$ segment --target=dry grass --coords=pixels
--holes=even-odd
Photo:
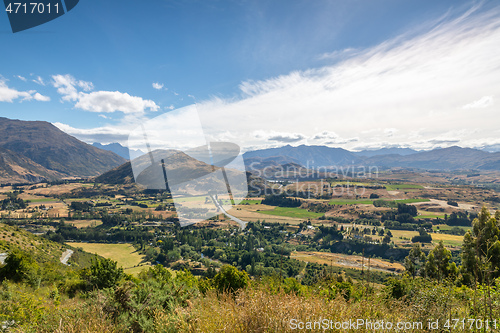
[[[326,319],[335,322],[347,322],[362,319],[374,321],[385,320],[393,323],[404,322],[411,320],[426,323],[417,315],[413,316],[411,309],[403,303],[398,301],[385,301],[378,297],[374,296],[369,299],[356,302],[346,301],[340,296],[332,300],[313,295],[304,297],[284,293],[272,294],[265,290],[248,288],[236,297],[228,295],[218,296],[214,293],[202,298],[197,299],[190,311],[189,330],[185,327],[183,331],[198,332],[229,332],[233,333],[266,332],[295,332],[299,331],[312,332],[324,331],[318,328],[300,330],[294,329],[291,325],[292,318],[300,322],[312,322]],[[373,330],[360,327],[356,329],[334,329],[325,331],[342,332],[373,332]],[[421,332],[426,330],[416,328],[403,331],[407,332]],[[161,322],[157,323],[161,328]]]
[[[433,233],[431,234],[433,241],[436,245],[442,240],[445,246],[450,247],[450,246],[455,247],[461,247],[461,246],[463,242],[463,236],[457,235],[446,234],[438,233]]]
[[[8,249],[13,248],[18,248],[35,255],[35,257],[57,262],[66,248],[66,247],[57,243],[49,241],[44,238],[36,236],[24,230],[4,224],[0,224],[0,241],[5,244],[0,247],[0,252],[8,252]]]
[[[70,221],[67,221],[64,223],[72,225],[78,228],[93,227],[98,226],[102,224],[102,221],[96,220],[74,220]]]
[[[219,295],[212,289],[205,295],[186,301],[186,307],[152,313],[155,328],[150,332],[199,332],[208,333],[217,332],[244,333],[285,332],[318,332],[322,331],[343,332],[369,332],[380,331],[361,325],[355,328],[323,330],[318,328],[295,330],[292,323],[308,323],[331,321],[333,325],[352,322],[362,319],[373,323],[382,321],[391,323],[395,326],[399,323],[421,323],[422,326],[407,329],[389,330],[396,332],[442,332],[446,330],[434,330],[426,328],[428,320],[439,320],[441,329],[447,318],[467,318],[470,309],[452,289],[442,285],[432,284],[414,293],[410,301],[386,299],[384,291],[363,295],[361,299],[347,301],[339,294],[333,299],[321,293],[319,287],[311,289],[301,296],[285,293],[268,285],[256,283],[234,295],[225,294]],[[113,323],[106,315],[106,308],[100,308],[99,296],[95,299],[84,300],[78,298],[67,300],[59,307],[47,305],[45,315],[32,322],[27,323],[11,332],[67,332],[71,333],[82,332],[132,332],[131,327],[125,327],[124,323],[117,321]],[[469,330],[457,328],[452,332],[465,332]],[[324,290],[329,290],[327,285],[323,285]],[[495,309],[494,316],[498,315]]]
[[[368,269],[368,259],[360,256],[348,255],[335,253],[317,252],[299,252],[301,251],[291,253],[291,258],[308,262],[312,262],[312,263],[332,265],[338,267],[345,267],[357,269],[362,269],[364,263],[364,269]],[[404,271],[404,267],[398,263],[391,263],[387,261],[379,259],[370,259],[370,269],[380,270],[386,272],[400,272]]]
[[[66,184],[56,185],[45,187],[37,187],[36,189],[25,191],[28,193],[46,196],[60,195],[70,193],[75,189],[84,187],[85,184],[77,183],[72,183],[70,184]]]
[[[305,220],[302,218],[274,215],[266,215],[264,211],[268,211],[273,209],[277,207],[259,204],[254,205],[241,205],[228,211],[228,213],[245,221],[251,221],[253,222],[265,220],[266,222],[279,223],[289,223],[293,225],[297,225]]]
[[[149,267],[151,265],[143,263],[143,255],[139,254],[135,248],[130,244],[114,244],[92,243],[75,243],[77,242],[68,244],[76,248],[81,248],[85,251],[91,253],[95,253],[105,258],[108,258],[117,261],[119,267],[123,267],[125,272],[129,274],[138,274],[141,270]]]
[[[82,303],[75,303],[60,309],[55,309],[49,312],[52,316],[46,316],[44,320],[37,325],[23,325],[20,327],[13,327],[8,331],[15,333],[47,333],[51,332],[56,333],[116,333],[120,332],[119,328],[110,320],[106,318],[106,314],[97,306],[81,307]]]

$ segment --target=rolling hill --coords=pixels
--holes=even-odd
[[[63,175],[56,171],[49,170],[27,158],[13,152],[7,149],[0,148],[0,182],[5,183],[33,182],[37,182],[45,180],[54,180],[62,177]]]
[[[481,150],[469,148],[463,148],[456,146],[445,148],[439,148],[428,151],[422,151],[383,149],[377,151],[355,153],[339,148],[332,148],[317,146],[302,146],[296,147],[286,146],[279,148],[265,149],[244,153],[245,163],[248,169],[252,164],[256,169],[288,164],[292,162],[307,167],[350,166],[354,165],[373,166],[388,168],[400,167],[433,170],[462,170],[466,169],[489,170],[495,170],[500,171],[500,152],[492,153]],[[387,151],[391,154],[382,154]],[[362,157],[362,153],[368,154]]]
[[[267,159],[267,162],[270,163],[270,157],[287,157],[293,159],[293,162],[308,168],[322,166],[345,165],[350,165],[353,163],[359,163],[363,161],[362,158],[347,150],[340,148],[332,148],[324,146],[309,146],[303,145],[296,147],[287,145],[279,148],[272,148],[247,152],[243,156],[247,164],[253,158],[258,158]]]
[[[96,148],[81,141],[67,134],[48,122],[12,120],[7,118],[0,117],[0,147],[11,151],[24,158],[24,166],[29,169],[27,159],[34,161],[32,173],[37,173],[36,169],[42,172],[36,165],[43,166],[46,170],[53,171],[57,178],[64,176],[94,176],[111,169],[124,163],[125,159],[111,152]],[[15,167],[11,162],[10,167],[2,166],[3,169]]]
[[[370,150],[365,150],[354,153],[359,156],[369,157],[383,155],[390,155],[395,154],[405,156],[405,155],[409,155],[417,153],[418,151],[408,148],[380,148],[382,149]]]
[[[97,177],[95,177],[95,181],[99,183],[112,184],[129,184],[134,182],[134,177],[133,172],[130,161],[125,163],[102,174]]]
[[[454,147],[436,149],[429,151],[421,152],[405,156],[396,155],[394,154],[390,155],[376,156],[366,159],[365,163],[384,167],[399,167],[440,170],[478,169],[489,170],[500,170],[500,153],[490,153],[475,149],[452,146]]]
[[[127,160],[133,159],[140,156],[144,154],[145,153],[140,150],[136,150],[132,149],[130,150],[126,147],[125,147],[118,143],[112,143],[103,145],[103,144],[96,142],[95,142],[91,145],[97,148],[113,152],[118,155]]]
[[[204,175],[210,174],[213,170],[212,166],[195,159],[181,152],[173,150],[172,151],[156,150],[151,153],[157,163],[151,165],[150,158],[148,154],[143,155],[135,159],[131,162],[127,162],[95,178],[95,182],[99,182],[113,184],[124,184],[134,182],[134,176],[132,166],[132,162],[137,170],[141,170],[137,182],[147,186],[149,188],[153,188],[164,185],[164,178],[160,160],[165,160],[165,168],[169,171],[169,175],[175,177],[177,183],[200,177]],[[169,184],[173,183],[169,180]]]

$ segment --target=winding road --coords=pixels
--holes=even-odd
[[[242,220],[227,213],[227,212],[219,202],[211,195],[211,197],[213,201],[217,207],[219,209],[228,217],[239,224],[242,230],[245,229],[246,226],[248,222],[246,222]]]
[[[68,249],[61,255],[60,262],[65,265],[69,265],[68,262],[68,261],[71,257],[74,252],[75,251],[71,250]]]

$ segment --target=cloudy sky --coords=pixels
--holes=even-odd
[[[198,0],[104,1],[82,1],[71,12],[47,24],[16,34],[12,34],[6,15],[0,15],[0,36],[3,46],[0,58],[0,116],[25,120],[44,120],[87,142],[128,144],[128,135],[141,123],[150,120],[157,130],[173,133],[186,123],[184,110],[191,110],[195,106],[208,140],[223,140],[238,143],[244,150],[285,145],[318,144],[355,150],[385,147],[406,147],[421,149],[452,146],[481,147],[500,143],[500,7],[496,1],[355,0],[351,1],[293,0],[280,1]]]

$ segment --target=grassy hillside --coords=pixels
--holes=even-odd
[[[63,176],[55,171],[49,170],[42,166],[25,157],[6,149],[0,148],[0,182],[10,183],[23,182],[34,182],[44,180],[54,180]]]
[[[26,252],[33,256],[36,261],[40,263],[59,263],[63,252],[69,249],[73,250],[75,252],[69,262],[72,266],[81,267],[87,266],[90,261],[90,258],[94,255],[81,251],[79,251],[74,247],[54,242],[26,231],[21,228],[10,226],[0,222],[0,253],[9,253],[14,250],[21,250]]]
[[[41,237],[32,234],[20,228],[11,226],[1,223],[0,224],[0,252],[4,253],[9,252],[14,249],[20,249],[33,255],[38,262],[58,262],[62,254],[68,247],[58,243],[53,242]]]
[[[8,149],[33,161],[47,169],[68,175],[75,176],[94,176],[111,169],[125,162],[125,159],[111,152],[99,149],[83,142],[67,134],[48,122],[11,120],[6,118],[0,118],[0,147]]]
[[[69,243],[75,248],[80,248],[89,253],[94,254],[117,261],[119,267],[124,268],[125,273],[134,275],[139,273],[143,269],[149,267],[150,263],[144,263],[144,256],[140,254],[131,244],[115,244],[93,243]]]
[[[97,177],[96,177],[95,181],[99,183],[112,184],[128,184],[134,182],[134,177],[130,161],[123,164],[113,169],[108,171]]]

